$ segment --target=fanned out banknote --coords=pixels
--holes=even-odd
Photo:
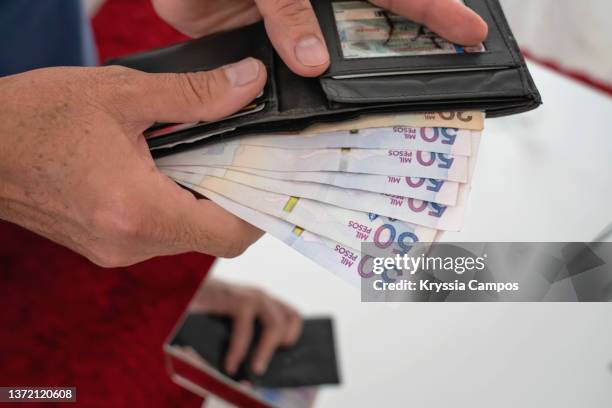
[[[363,257],[359,249],[356,249],[320,235],[315,234],[303,228],[291,223],[264,213],[252,209],[206,189],[181,182],[187,186],[201,193],[228,211],[270,234],[298,252],[344,280],[355,286],[359,285],[360,274],[358,269]]]
[[[430,201],[450,205],[455,205],[460,184],[455,182],[441,180],[407,177],[375,175],[356,173],[330,172],[326,171],[314,172],[278,172],[240,167],[227,166],[223,168],[202,166],[159,166],[165,169],[187,172],[195,172],[200,174],[221,177],[229,170],[261,176],[268,179],[309,182],[351,189],[381,193],[393,196],[411,197],[426,201]]]
[[[402,126],[380,128],[360,129],[319,133],[292,133],[273,135],[255,135],[239,140],[242,145],[258,146],[291,149],[352,148],[375,149],[392,149],[413,150],[440,153],[456,156],[469,156],[471,152],[471,146],[470,142],[472,131],[463,129],[441,128],[418,128]]]
[[[369,275],[369,259],[380,255],[380,248],[400,248],[404,252],[410,252],[414,243],[425,243],[437,241],[444,230],[461,230],[477,159],[484,116],[480,111],[377,116],[333,124],[317,125],[298,133],[253,135],[231,140],[204,144],[189,150],[160,158],[156,162],[162,172],[184,186],[200,193],[235,215],[265,231],[351,284],[359,285],[361,277]],[[361,244],[376,243],[377,253],[371,253],[368,245]]]
[[[425,242],[432,239],[435,233],[434,229],[366,212],[348,209],[324,202],[273,192],[262,190],[221,178],[206,176],[205,181],[200,181],[198,176],[179,174],[175,172],[165,172],[171,177],[180,182],[211,191],[238,202],[251,208],[302,227],[310,231],[333,239],[339,242],[352,247],[359,247],[362,242],[370,242],[387,243],[389,239],[394,240],[410,236],[412,240]]]
[[[330,171],[429,178],[467,183],[467,167],[468,158],[464,156],[452,156],[439,153],[398,149],[363,149],[341,148],[305,149],[300,150],[244,145],[240,139],[238,141],[210,144],[199,149],[187,151],[159,159],[158,164],[162,166],[172,165],[177,166],[198,163],[205,163],[209,166],[218,167],[232,166],[275,171]]]
[[[455,206],[458,198],[459,184],[440,180],[432,180],[426,184],[423,178],[414,181],[409,177],[405,177],[401,186],[407,186],[401,193],[373,192],[359,188],[359,179],[372,175],[331,172],[292,172],[287,175],[287,179],[277,178],[278,172],[268,172],[254,169],[242,168],[229,168],[198,166],[163,167],[167,175],[177,179],[189,177],[188,181],[194,184],[200,184],[209,176],[218,177],[264,190],[292,195],[330,203],[345,207],[359,209],[365,207],[370,209],[388,205],[397,196],[416,199],[424,201],[430,201],[445,205]],[[355,176],[356,188],[352,188],[347,186],[339,187],[335,185],[332,180],[299,180],[307,177],[313,173],[317,175],[322,174]],[[351,204],[352,200],[359,200],[360,204]],[[342,201],[348,204],[342,205]]]
[[[301,133],[308,134],[330,133],[340,131],[350,131],[356,129],[373,129],[401,127],[430,128],[436,127],[441,128],[449,128],[473,130],[480,131],[484,129],[484,114],[480,112],[465,111],[467,112],[436,112],[414,113],[395,114],[368,116],[366,115],[357,119],[343,122],[319,124],[311,126],[306,131]]]

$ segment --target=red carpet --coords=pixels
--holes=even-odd
[[[164,340],[213,261],[211,257],[195,254],[157,259],[129,268],[106,270],[96,267],[80,256],[18,227],[0,221],[0,366],[0,386],[76,386],[78,403],[65,406],[105,407],[198,407],[201,399],[173,384],[166,373],[161,346]],[[184,38],[156,17],[148,0],[108,0],[93,21],[101,57],[117,56],[178,41]],[[33,404],[19,404],[25,407]]]

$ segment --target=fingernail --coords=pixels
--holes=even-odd
[[[316,35],[308,35],[310,36],[303,37],[297,44],[295,48],[295,53],[297,58],[303,65],[312,67],[326,64],[329,60],[329,56],[326,48],[322,41]]]
[[[237,87],[244,86],[256,80],[259,75],[260,65],[254,58],[248,58],[241,61],[224,67],[225,75],[232,86]]]

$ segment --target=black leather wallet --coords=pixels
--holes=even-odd
[[[334,341],[332,321],[326,317],[315,319],[305,319],[302,334],[295,345],[277,350],[273,356],[264,375],[255,375],[250,369],[251,358],[261,335],[262,328],[260,323],[256,322],[253,339],[244,362],[240,366],[237,375],[231,376],[235,381],[246,380],[255,386],[278,388],[313,386],[340,383]],[[228,348],[232,329],[232,322],[230,318],[201,314],[189,314],[171,342],[172,345],[190,347],[194,350],[209,364],[220,372],[224,372],[223,366]]]
[[[275,52],[268,39],[262,22],[256,24],[159,49],[112,60],[108,62],[148,72],[191,72],[211,69],[249,57],[259,58],[267,67],[269,79],[263,94],[255,102],[251,110],[217,122],[183,125],[158,124],[146,134],[150,148],[155,149],[212,137],[231,136],[265,132],[301,130],[314,123],[349,120],[364,114],[381,114],[395,112],[414,112],[482,110],[489,117],[508,115],[535,109],[541,103],[541,99],[506,20],[498,0],[464,0],[465,4],[473,9],[487,22],[489,29],[483,52],[427,55],[394,56],[381,58],[344,58],[334,7],[342,1],[311,0],[325,37],[330,52],[331,62],[329,70],[319,78],[302,78],[292,73]]]

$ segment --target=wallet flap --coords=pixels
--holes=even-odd
[[[500,98],[509,97],[525,96],[525,91],[519,70],[514,69],[486,72],[480,71],[451,73],[443,75],[433,74],[421,74],[384,77],[368,77],[338,80],[330,78],[321,79],[322,86],[329,99],[336,102],[351,103],[373,103],[412,102],[427,99],[440,101],[472,99],[476,97],[496,97]]]
[[[150,73],[163,73],[172,72],[176,73],[187,72],[207,71],[251,57],[260,59],[269,69],[272,65],[273,51],[262,23],[258,23],[235,30],[223,32],[165,47],[107,61],[106,65],[117,64]]]
[[[231,132],[239,126],[260,121],[277,113],[277,88],[275,78],[274,50],[268,39],[263,23],[260,22],[230,31],[218,33],[170,46],[109,60],[106,65],[116,64],[151,73],[178,73],[207,71],[251,57],[258,59],[266,66],[268,80],[262,94],[252,102],[253,106],[222,120],[204,123],[178,124],[157,123],[146,132],[147,142],[150,148],[169,146],[181,142],[189,143],[206,138]]]

